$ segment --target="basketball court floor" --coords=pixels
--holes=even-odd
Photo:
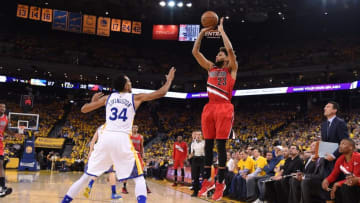
[[[32,172],[19,172],[16,170],[6,170],[7,186],[14,188],[12,194],[0,199],[0,202],[13,203],[60,203],[68,188],[83,174],[79,172],[52,172],[48,171]],[[207,201],[196,198],[192,198],[188,193],[178,191],[171,188],[170,183],[149,180],[147,182],[152,193],[148,195],[148,203],[205,203]],[[111,191],[106,179],[107,179],[107,174],[95,181],[90,198],[88,199],[83,196],[82,192],[74,199],[73,203],[114,202],[121,202],[119,201],[111,201],[110,196]],[[129,194],[123,195],[123,203],[137,203],[136,199],[134,195],[134,183],[130,180],[128,183],[128,188]],[[117,187],[118,194],[121,190],[122,184],[118,182]]]

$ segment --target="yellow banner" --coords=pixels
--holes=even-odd
[[[61,149],[64,143],[65,139],[66,138],[50,138],[38,137],[35,142],[35,147],[46,148],[54,148]]]
[[[129,33],[131,33],[131,21],[129,20],[122,20],[122,32]]]
[[[132,24],[132,33],[135,34],[141,34],[141,22],[139,22],[133,21]]]
[[[110,36],[110,18],[108,17],[98,17],[97,28],[97,35],[104,36]]]
[[[113,31],[120,32],[121,28],[121,20],[119,19],[112,19],[111,22],[111,31]]]
[[[29,6],[27,5],[18,4],[17,9],[17,17],[24,18],[28,18],[28,12]]]
[[[42,8],[42,21],[47,22],[52,22],[52,9],[44,8]]]
[[[83,26],[83,33],[91,34],[95,34],[96,32],[96,16],[90,15],[84,15]]]
[[[29,18],[33,20],[40,20],[41,14],[41,8],[33,6],[31,6],[30,9]]]

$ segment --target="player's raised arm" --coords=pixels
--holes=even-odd
[[[90,103],[87,103],[82,106],[81,111],[83,113],[87,113],[95,110],[101,107],[105,106],[106,101],[108,97],[108,95],[106,96],[101,92],[94,94]]]
[[[203,28],[200,32],[197,39],[196,40],[193,47],[192,52],[193,55],[197,61],[200,65],[202,67],[208,71],[208,70],[212,68],[213,64],[212,62],[205,58],[205,57],[200,51],[201,42],[206,32],[212,29],[212,27],[207,27],[209,28]]]
[[[169,89],[171,85],[174,78],[176,69],[173,67],[172,67],[169,72],[166,76],[167,81],[166,82],[161,88],[154,92],[146,94],[140,94],[134,95],[135,109],[137,109],[140,105],[142,102],[154,100],[162,97],[165,96]]]
[[[234,79],[236,79],[236,75],[238,68],[238,64],[236,58],[236,56],[229,38],[228,37],[224,30],[223,25],[224,18],[223,17],[220,19],[220,23],[218,27],[218,30],[221,34],[223,41],[225,47],[228,53],[229,65],[230,70],[231,68],[231,74]]]

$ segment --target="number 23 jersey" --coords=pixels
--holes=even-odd
[[[231,101],[233,88],[235,83],[235,81],[232,77],[229,68],[219,68],[215,66],[209,70],[208,75],[207,86],[207,90],[210,104],[211,103],[230,103]]]
[[[134,118],[136,113],[135,108],[134,99],[134,95],[131,93],[123,93],[115,92],[111,94],[110,94],[106,102],[106,120],[105,131],[115,131],[125,133],[129,135],[132,131],[132,127]]]

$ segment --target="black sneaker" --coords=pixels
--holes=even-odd
[[[196,191],[194,191],[191,196],[192,197],[197,197],[198,196],[198,192]]]
[[[12,192],[12,188],[8,188],[6,187],[1,189],[0,190],[0,198],[5,197],[7,195],[11,194]]]

